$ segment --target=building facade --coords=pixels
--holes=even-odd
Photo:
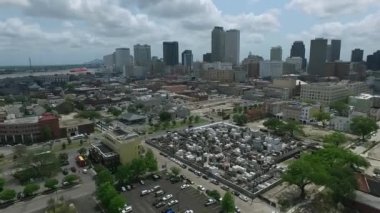
[[[225,55],[224,60],[225,62],[229,62],[235,65],[239,64],[240,62],[240,31],[235,29],[230,29],[232,30],[227,30],[225,33]]]
[[[130,49],[128,48],[117,48],[115,51],[115,66],[118,71],[123,71],[127,68],[125,67],[131,67],[133,64],[131,60]]]
[[[306,69],[306,65],[305,50],[305,46],[303,42],[304,41],[295,41],[292,45],[290,53],[290,58],[297,57],[303,58],[302,59],[302,69],[304,70]]]
[[[324,82],[322,83],[314,83],[301,85],[301,90],[300,97],[301,101],[311,101],[327,106],[337,101],[339,101],[345,99],[349,94],[346,84],[340,83],[330,83]]]
[[[363,60],[363,58],[364,50],[357,48],[353,50],[352,49],[351,56],[351,62],[362,62]]]
[[[218,62],[216,61],[222,62],[224,61],[225,51],[225,32],[223,28],[224,27],[217,26],[216,25],[212,31],[211,46],[211,52],[212,62]]]
[[[179,51],[178,42],[174,41],[172,42],[163,42],[163,57],[165,65],[170,66],[174,66],[179,64]]]
[[[146,44],[142,45],[141,44],[138,44],[134,45],[134,55],[135,65],[138,66],[146,66],[146,67],[150,66],[151,62],[151,48],[150,46]]]
[[[260,76],[261,78],[270,77],[281,77],[283,74],[283,62],[281,61],[261,61],[259,66],[260,70]]]
[[[324,73],[324,65],[326,60],[327,50],[327,39],[319,38],[315,38],[317,39],[311,40],[310,51],[310,53],[308,69],[308,73],[309,75],[318,76],[325,76]]]
[[[270,61],[282,61],[282,47],[280,46],[275,46],[277,47],[272,47],[270,51]]]
[[[187,70],[192,70],[193,62],[193,55],[191,50],[184,50],[182,53],[182,65],[184,65]]]

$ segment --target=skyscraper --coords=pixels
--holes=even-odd
[[[282,47],[280,46],[275,46],[277,47],[272,47],[270,51],[270,60],[273,61],[282,61]]]
[[[304,41],[295,41],[292,46],[291,48],[290,57],[299,57],[303,59],[302,64],[302,69],[304,70],[306,69],[306,65],[305,50],[305,46],[303,42]]]
[[[191,50],[184,50],[182,53],[182,65],[183,65],[187,68],[185,69],[191,70],[193,62],[193,55]]]
[[[163,57],[165,65],[171,66],[178,65],[179,63],[179,57],[178,42],[174,41],[172,42],[163,42]]]
[[[224,60],[225,62],[229,62],[236,65],[239,64],[240,60],[240,31],[235,29],[230,29],[232,30],[227,30],[225,34],[225,55]]]
[[[298,57],[305,58],[305,47],[303,41],[295,41],[292,46],[291,48],[290,57]]]
[[[133,63],[131,60],[130,49],[128,48],[117,48],[115,51],[115,66],[117,70],[122,72],[126,72],[125,69],[129,69],[133,64]]]
[[[340,60],[341,43],[341,40],[334,39],[332,40],[331,41],[331,61],[336,61]]]
[[[331,44],[327,44],[326,53],[326,61],[328,62],[332,62],[333,61],[332,58],[332,51]]]
[[[211,47],[212,61],[214,62],[218,61],[222,62],[224,61],[225,51],[225,33],[223,27],[217,26],[216,25],[212,31],[212,42]]]
[[[135,65],[138,66],[149,66],[151,61],[151,47],[148,45],[144,45],[136,44],[138,45],[134,45],[134,55]]]
[[[377,71],[379,70],[380,72],[380,50],[379,50],[375,52],[371,55],[368,55],[367,58],[367,68],[370,70]]]
[[[203,55],[203,62],[211,63],[212,61],[212,54],[210,53],[206,53],[204,54]]]
[[[361,62],[363,61],[363,57],[364,51],[361,49],[355,48],[357,49],[352,50],[351,58],[351,62]]]
[[[327,39],[321,38],[317,38],[313,40],[311,40],[310,49],[310,53],[308,71],[309,75],[325,76],[323,71],[325,66],[327,50]]]

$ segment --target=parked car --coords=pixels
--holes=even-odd
[[[207,200],[205,204],[205,206],[209,206],[215,204],[216,202],[216,200],[211,198]]]
[[[184,184],[179,188],[184,189],[185,189],[189,187],[191,185],[185,184]]]
[[[121,191],[125,192],[126,190],[126,189],[123,185],[121,188]]]
[[[187,184],[189,184],[193,185],[195,183],[189,179],[185,179],[185,181],[183,181]]]
[[[206,190],[205,187],[201,186],[203,185],[198,185],[198,187],[197,188],[201,191],[205,191]]]
[[[158,197],[163,195],[164,193],[164,191],[162,190],[158,190],[160,191],[155,192],[155,197]]]
[[[241,211],[236,205],[235,208],[235,213],[240,213]]]
[[[239,196],[240,194],[238,191],[234,191],[232,192],[235,196]]]
[[[67,175],[69,173],[67,168],[66,168],[62,169],[62,171],[63,175]]]
[[[145,185],[145,182],[143,180],[139,180],[139,182],[141,185]]]
[[[188,167],[184,164],[181,164],[181,166],[184,170],[185,169]]]
[[[189,167],[188,170],[189,171],[194,173],[195,171],[193,168]]]
[[[164,202],[160,202],[156,204],[155,207],[158,208],[165,206],[167,204]]]
[[[219,185],[219,181],[215,180],[216,179],[211,179],[210,182],[216,185]]]
[[[73,173],[77,171],[78,170],[74,167],[71,167],[70,169]]]
[[[153,180],[157,180],[161,178],[161,176],[156,174],[153,174],[152,176]]]
[[[144,196],[152,192],[151,190],[142,190],[140,196]]]
[[[229,187],[228,186],[222,185],[221,188],[226,191],[229,191]]]
[[[239,198],[244,201],[247,202],[248,202],[249,199],[247,199],[249,198],[243,195],[240,195]]]
[[[185,210],[184,213],[194,213],[194,211],[192,210]]]
[[[170,200],[167,204],[168,206],[172,206],[176,204],[178,204],[179,201],[177,200]]]
[[[154,191],[160,190],[158,189],[162,188],[158,185],[155,186],[151,189]]]
[[[208,180],[209,179],[207,175],[202,175],[202,177],[203,179]]]
[[[174,196],[172,194],[169,194],[165,195],[163,198],[162,196],[162,201],[165,201],[170,199]]]

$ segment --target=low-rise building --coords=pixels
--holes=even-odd
[[[322,83],[314,83],[301,85],[301,90],[300,97],[301,101],[306,101],[304,102],[312,101],[324,105],[328,106],[332,103],[345,99],[349,94],[349,92],[345,84],[336,83],[324,82]]]
[[[349,99],[349,105],[353,106],[356,112],[357,111],[365,113],[368,113],[371,108],[373,107],[374,97],[373,95],[363,93],[357,96],[350,96]]]

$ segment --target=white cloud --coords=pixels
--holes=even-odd
[[[21,6],[25,6],[29,5],[29,0],[0,0],[0,5],[10,5]]]
[[[198,57],[202,54],[210,51],[210,36],[213,26],[220,25],[226,28],[234,28],[241,29],[242,42],[255,43],[263,42],[265,33],[276,31],[280,26],[278,10],[270,10],[260,14],[244,13],[237,15],[227,15],[217,8],[212,0],[130,0],[126,1],[118,0],[17,0],[24,4],[16,4],[24,15],[29,16],[28,20],[40,21],[34,17],[62,21],[63,32],[59,31],[50,32],[49,28],[43,25],[24,23],[21,18],[18,19],[20,27],[30,28],[33,33],[28,36],[29,40],[36,39],[40,42],[46,44],[60,40],[60,45],[66,44],[70,47],[86,46],[96,44],[107,44],[110,51],[114,48],[120,46],[132,47],[134,43],[147,43],[152,45],[153,54],[161,55],[161,46],[163,40],[176,40],[180,42],[180,49],[191,48]],[[0,0],[0,6],[9,4],[10,0],[6,2]],[[28,34],[22,30],[15,31],[24,36]],[[6,24],[4,31],[11,27],[6,19]],[[11,42],[16,42],[17,37],[13,37]],[[99,47],[100,51],[104,51],[105,47]],[[247,52],[246,48],[242,46],[242,50]]]
[[[291,0],[286,6],[286,8],[291,9],[297,9],[302,11],[310,15],[314,15],[320,17],[330,17],[342,15],[347,15],[354,14],[358,12],[362,12],[371,7],[375,7],[380,5],[380,0]]]
[[[338,21],[334,22],[328,22],[312,26],[309,30],[305,30],[298,34],[289,34],[288,36],[289,40],[308,40],[313,39],[317,37],[322,37],[330,39],[342,39],[343,45],[342,44],[343,53],[349,54],[352,49],[357,47],[366,49],[369,53],[375,51],[378,47],[374,45],[378,43],[380,32],[380,12],[375,13],[367,15],[361,20],[343,23]]]

